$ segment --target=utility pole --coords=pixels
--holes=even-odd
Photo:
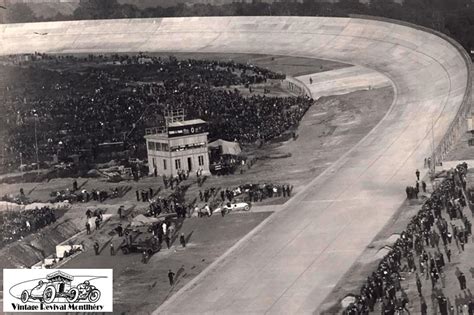
[[[435,149],[434,132],[434,120],[432,117],[432,126],[431,130],[432,138],[432,173],[434,177],[436,170],[436,162]]]
[[[21,173],[22,179],[24,174],[23,163],[22,156],[22,152],[19,153],[20,157],[20,165],[19,170]]]
[[[35,143],[36,158],[37,168],[38,173],[39,171],[39,162],[38,149],[37,132],[37,118],[38,116],[36,112],[34,114],[34,125]]]

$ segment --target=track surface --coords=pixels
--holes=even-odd
[[[404,199],[404,186],[414,184],[414,170],[422,167],[424,158],[430,154],[432,143],[431,127],[434,123],[434,143],[439,142],[461,106],[464,95],[467,91],[468,70],[460,52],[446,41],[435,35],[408,27],[380,21],[344,18],[251,17],[221,17],[217,18],[191,18],[91,21],[4,25],[0,26],[0,55],[21,52],[60,52],[181,51],[237,53],[260,53],[336,60],[369,68],[387,76],[394,85],[396,96],[391,109],[383,120],[355,147],[339,159],[288,203],[283,211],[278,212],[223,259],[162,306],[157,313],[266,313],[297,314],[314,312],[365,247],[393,214]],[[32,32],[49,33],[39,37]]]
[[[329,96],[345,94],[361,90],[366,90],[390,86],[391,82],[387,77],[374,70],[359,66],[353,66],[349,67],[300,76],[295,78],[307,85],[312,95],[313,99],[318,99],[323,96]]]

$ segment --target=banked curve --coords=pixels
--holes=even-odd
[[[448,149],[463,129],[463,119],[470,106],[471,85],[470,64],[463,50],[446,38],[428,30],[401,23],[361,18],[291,17],[197,17],[182,18],[81,21],[1,25],[0,30],[0,54],[29,53],[36,51],[49,53],[108,52],[184,52],[259,53],[329,59],[367,67],[386,75],[396,87],[396,99],[390,110],[380,123],[363,139],[289,202],[283,211],[273,215],[269,221],[218,264],[209,269],[196,281],[182,290],[159,309],[159,313],[272,313],[299,314],[312,312],[320,306],[323,300],[385,223],[395,212],[404,199],[404,187],[413,184],[414,169],[422,167],[422,160],[431,154],[433,137],[439,157]],[[48,33],[42,37],[33,32]]]

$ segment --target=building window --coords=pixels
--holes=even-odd
[[[156,148],[155,150],[157,151],[161,151],[162,147],[162,144],[161,143],[157,143],[155,144]]]
[[[162,151],[169,151],[169,145],[165,143],[162,143]]]
[[[180,159],[176,159],[175,162],[175,168],[177,169],[181,169],[181,161]]]
[[[198,155],[198,160],[199,166],[203,166],[204,164],[204,158],[201,154],[199,157]]]
[[[167,168],[167,160],[163,160],[163,169],[166,170]]]
[[[184,144],[186,145],[172,146],[171,148],[171,152],[175,152],[179,151],[188,150],[194,149],[201,148],[205,147],[205,143],[203,141],[202,143]]]
[[[156,167],[155,158],[152,158],[152,161],[153,167]]]
[[[155,150],[155,143],[150,141],[149,143],[148,141],[148,150]]]

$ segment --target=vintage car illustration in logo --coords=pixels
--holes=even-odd
[[[61,271],[57,271],[47,275],[46,280],[47,281],[39,280],[37,285],[31,289],[26,289],[22,291],[20,298],[23,303],[26,303],[31,300],[37,300],[41,302],[49,304],[60,298],[65,298],[70,303],[74,303],[85,300],[91,303],[95,303],[99,300],[101,295],[100,291],[87,280],[75,286],[70,285],[75,277]]]

